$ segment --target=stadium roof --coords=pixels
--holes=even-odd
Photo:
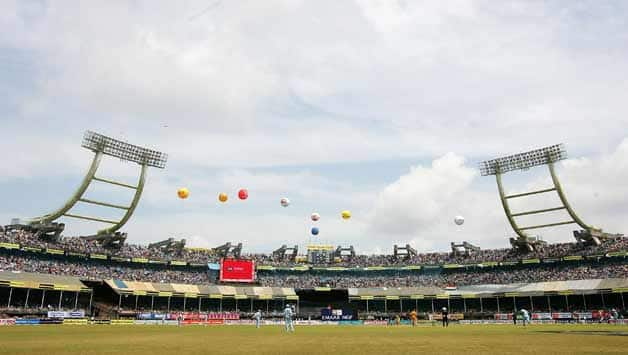
[[[213,285],[195,285],[185,284],[163,283],[137,282],[113,279],[105,281],[117,294],[126,294],[167,297],[182,297],[195,298],[199,297],[210,298],[263,299],[273,299],[278,298],[292,300],[299,299],[293,288],[269,287],[237,286]]]
[[[494,284],[467,286],[458,287],[454,290],[447,290],[435,287],[417,288],[402,287],[398,288],[349,288],[349,297],[355,299],[387,298],[394,299],[398,297],[405,298],[472,298],[501,296],[532,296],[566,294],[593,294],[603,292],[628,292],[628,278],[615,278],[613,279],[575,280],[567,281],[558,281],[531,283],[519,283],[498,285]]]
[[[46,274],[5,271],[0,272],[0,286],[20,288],[25,288],[51,290],[90,292],[92,291],[91,289],[81,282],[79,278],[68,276],[61,276]]]

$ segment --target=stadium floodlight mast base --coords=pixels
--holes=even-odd
[[[148,167],[165,168],[167,160],[167,155],[163,153],[130,144],[90,131],[86,131],[83,138],[82,147],[93,151],[94,155],[91,165],[80,186],[62,207],[52,212],[39,217],[29,219],[26,224],[33,226],[50,224],[62,216],[66,217],[111,224],[112,226],[98,231],[95,235],[110,235],[122,228],[132,215],[138,205],[145,183],[146,172]],[[138,181],[136,185],[131,185],[95,176],[104,155],[119,158],[123,161],[129,161],[137,163],[141,167]],[[84,198],[84,194],[93,181],[131,189],[135,191],[132,201],[126,206]],[[97,217],[68,213],[78,202],[104,207],[124,210],[125,214],[118,220],[114,220]]]
[[[510,224],[517,235],[523,240],[527,240],[529,237],[525,231],[530,230],[569,224],[577,224],[591,235],[597,235],[601,234],[601,229],[593,227],[585,223],[573,210],[566,197],[554,168],[554,163],[567,158],[566,150],[563,144],[559,144],[527,152],[482,162],[479,167],[482,176],[495,175],[499,194],[503,209]],[[502,175],[508,172],[518,170],[524,170],[541,165],[547,165],[553,182],[554,187],[539,190],[509,195],[505,193],[502,181]],[[510,199],[518,198],[553,192],[557,193],[562,205],[548,208],[512,213],[509,203]],[[560,221],[552,223],[520,227],[516,222],[515,217],[553,212],[553,211],[566,210],[572,220]]]

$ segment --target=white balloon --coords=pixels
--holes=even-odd
[[[465,220],[463,216],[456,216],[454,219],[454,221],[456,225],[460,225],[464,224]]]
[[[290,204],[290,200],[287,198],[282,198],[280,201],[281,206],[286,207],[288,207]]]
[[[314,221],[318,221],[320,219],[320,215],[317,213],[312,213],[311,218]]]

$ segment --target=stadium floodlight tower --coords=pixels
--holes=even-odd
[[[26,224],[35,229],[52,224],[60,217],[66,217],[111,224],[111,226],[98,231],[95,236],[89,238],[103,241],[107,238],[112,237],[131,217],[137,206],[143,191],[147,168],[152,167],[164,169],[167,161],[167,155],[163,153],[130,144],[90,131],[86,131],[81,146],[95,153],[90,167],[81,184],[77,190],[63,206],[53,212],[28,220]],[[141,166],[137,185],[131,185],[95,176],[104,154],[126,161],[134,162]],[[104,183],[130,189],[135,191],[132,201],[126,206],[84,198],[85,192],[93,181]],[[91,216],[86,216],[68,213],[78,202],[126,211],[120,220],[114,220]]]
[[[526,232],[528,230],[544,228],[577,223],[584,231],[574,233],[577,240],[579,234],[586,241],[598,244],[601,237],[605,236],[600,229],[588,225],[576,214],[568,202],[555,171],[554,163],[567,158],[566,150],[563,144],[558,144],[547,147],[509,156],[481,162],[479,167],[482,176],[495,175],[501,202],[509,223],[518,236],[517,242],[535,241],[535,237],[530,239]],[[547,164],[554,187],[533,191],[508,195],[504,191],[502,180],[502,174],[517,170],[523,170]],[[549,208],[512,213],[508,200],[529,196],[553,192],[557,193],[562,205]],[[565,209],[572,219],[552,223],[520,227],[517,223],[515,217],[546,213]]]

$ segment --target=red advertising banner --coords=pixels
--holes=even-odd
[[[232,259],[221,259],[220,266],[220,282],[253,282],[255,278],[255,268],[254,261],[250,260]]]
[[[180,312],[176,313],[172,313],[166,314],[166,319],[171,320],[176,320],[180,319],[184,321],[184,325],[190,322],[204,322],[207,320],[236,320],[240,319],[240,313],[236,312],[212,312],[208,313],[188,312]]]
[[[0,319],[0,326],[8,326],[15,325],[15,319]]]

